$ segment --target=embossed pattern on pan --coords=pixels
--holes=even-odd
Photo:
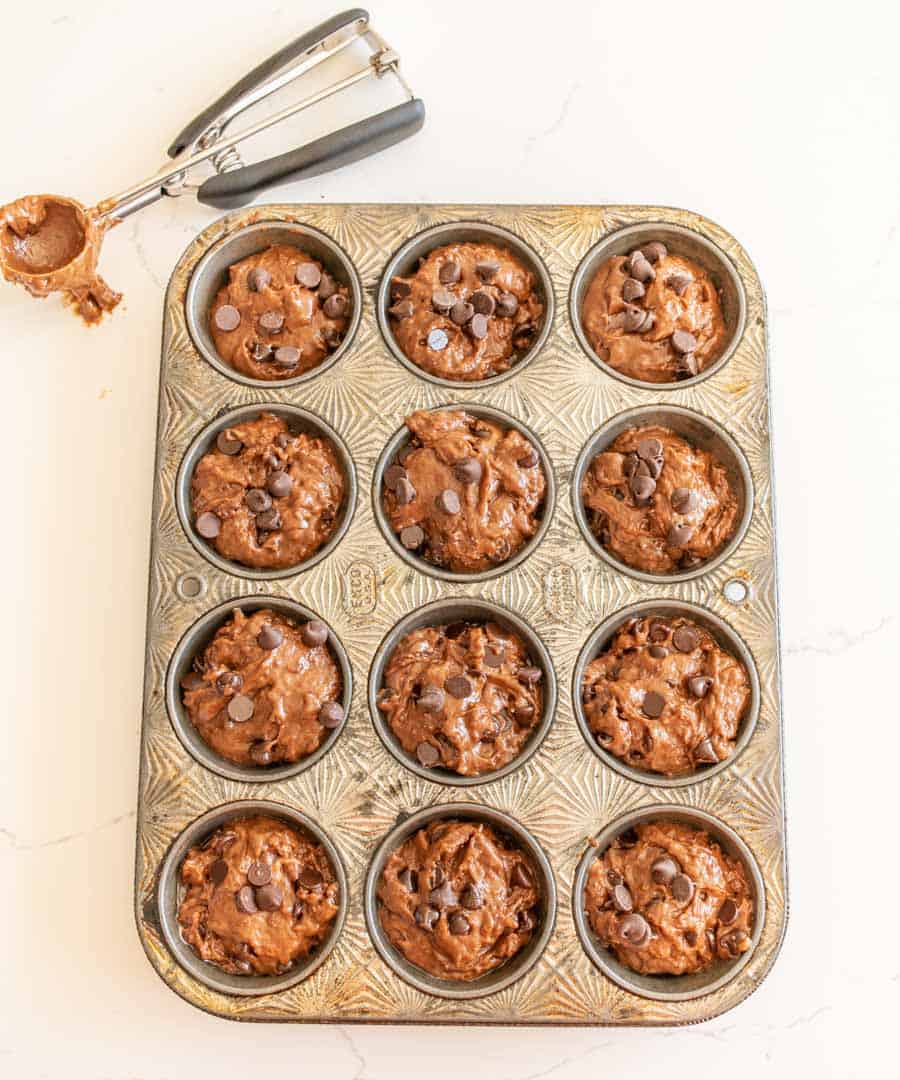
[[[726,231],[695,214],[656,207],[277,205],[236,212],[214,223],[194,240],[175,268],[165,302],[149,593],[148,638],[138,815],[135,894],[138,931],[153,967],[173,990],[198,1007],[232,1019],[291,1021],[655,1025],[694,1023],[730,1009],[755,989],[776,960],[787,916],[777,608],[768,402],[765,299],[746,251]],[[443,404],[448,392],[399,365],[379,332],[373,299],[387,263],[408,239],[437,224],[473,220],[489,222],[520,236],[544,260],[557,305],[547,342],[529,365],[496,385],[456,385],[453,400],[502,409],[536,432],[552,464],[559,494],[544,541],[514,569],[487,582],[447,582],[414,570],[390,548],[374,521],[371,500],[362,496],[342,541],[308,571],[265,583],[265,592],[301,603],[325,618],[347,650],[354,676],[350,713],[340,739],[323,759],[291,779],[250,784],[217,775],[189,756],[171,727],[165,705],[165,673],[179,639],[197,619],[217,605],[256,596],[263,584],[213,566],[191,545],[179,523],[175,500],[177,469],[192,438],[224,408],[279,402],[314,412],[341,434],[354,462],[360,493],[370,492],[378,455],[409,412]],[[559,908],[554,932],[536,964],[514,984],[475,1000],[448,1000],[424,993],[399,978],[378,954],[366,930],[362,896],[366,870],[381,841],[406,815],[448,800],[485,804],[510,815],[537,838],[556,876]],[[159,870],[170,844],[186,825],[209,810],[246,798],[267,798],[306,813],[330,835],[348,872],[350,904],[345,924],[328,962],[298,984],[278,992],[236,996],[207,987],[174,959],[163,941],[156,898]],[[685,1001],[647,999],[622,988],[595,968],[577,936],[571,901],[575,873],[592,837],[625,812],[674,802],[712,814],[746,843],[761,871],[767,905],[759,940],[744,967],[710,993]],[[465,788],[434,783],[410,772],[390,755],[373,728],[367,706],[367,677],[374,653],[390,629],[410,611],[450,596],[493,601],[525,620],[542,639],[554,663],[559,691],[555,721],[538,749],[522,767],[493,782]],[[732,766],[693,784],[667,790],[627,778],[608,767],[586,746],[571,705],[572,675],[581,649],[599,624],[627,605],[650,600],[697,603],[726,622],[750,650],[759,678],[759,716],[748,743]],[[728,432],[746,459],[752,479],[753,513],[744,538],[723,561],[689,580],[643,582],[598,558],[577,528],[570,489],[578,453],[606,421],[636,406],[682,406],[712,419]],[[230,232],[272,219],[312,226],[333,240],[349,257],[364,287],[360,328],[340,361],[304,385],[251,387],[223,376],[200,356],[185,325],[185,295],[193,270],[205,253]],[[728,360],[702,381],[681,387],[633,387],[603,372],[581,349],[565,311],[574,275],[588,250],[615,231],[642,222],[666,222],[698,234],[723,251],[740,278],[746,300],[745,330]],[[736,579],[748,585],[743,603],[730,603],[723,587]],[[193,596],[178,586],[187,574],[201,583]]]

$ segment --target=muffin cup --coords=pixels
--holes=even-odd
[[[613,568],[638,580],[651,583],[672,583],[688,581],[712,572],[729,558],[740,544],[749,526],[753,512],[754,492],[750,467],[743,452],[733,438],[716,422],[709,417],[680,406],[663,404],[637,407],[618,414],[600,427],[582,448],[572,474],[571,491],[573,511],[580,530],[592,551]],[[627,429],[656,425],[667,427],[695,447],[709,452],[718,463],[725,467],[730,484],[738,501],[739,513],[738,523],[732,536],[713,557],[695,567],[667,574],[647,572],[630,566],[608,552],[590,529],[589,513],[585,507],[581,495],[582,483],[592,460]]]
[[[352,697],[352,668],[346,650],[330,626],[328,644],[340,670],[342,681],[341,704],[344,710],[344,718],[338,727],[328,732],[322,744],[312,753],[299,761],[268,766],[248,766],[236,764],[221,756],[206,743],[191,720],[183,704],[180,680],[190,669],[194,658],[200,654],[235,609],[240,608],[245,614],[268,608],[297,623],[320,618],[312,610],[291,600],[272,596],[257,595],[228,601],[207,612],[188,629],[176,646],[167,669],[165,681],[165,701],[170,720],[180,742],[190,755],[207,769],[229,779],[240,781],[266,783],[283,781],[312,767],[332,749],[343,731],[350,713]]]
[[[324,559],[337,547],[350,525],[356,505],[357,491],[356,471],[349,449],[334,429],[317,415],[296,406],[267,402],[224,410],[195,437],[184,454],[176,478],[175,502],[179,520],[191,544],[209,562],[226,573],[258,581],[268,581],[291,577],[310,569]],[[210,542],[201,537],[194,527],[191,494],[191,483],[194,471],[201,458],[214,447],[217,435],[222,431],[243,422],[255,419],[264,412],[269,412],[281,418],[298,432],[327,439],[332,445],[343,473],[345,484],[344,499],[331,536],[318,550],[301,563],[282,568],[267,569],[249,567],[222,557]]]
[[[230,995],[249,996],[268,994],[286,990],[307,978],[326,960],[341,934],[350,902],[346,871],[337,848],[319,825],[300,811],[279,803],[263,800],[246,800],[227,804],[209,811],[191,823],[175,838],[161,865],[157,887],[157,900],[162,936],[176,962],[194,978],[213,990]],[[180,866],[189,849],[202,842],[219,827],[235,819],[254,815],[269,815],[284,821],[324,847],[339,887],[338,911],[328,936],[306,959],[280,975],[235,975],[201,959],[183,939],[177,916],[184,891],[179,880]]]
[[[555,308],[555,301],[551,279],[545,265],[534,249],[513,233],[500,227],[479,222],[452,222],[430,228],[407,241],[393,256],[385,269],[378,290],[376,304],[378,324],[385,342],[395,358],[411,373],[433,384],[451,389],[488,387],[506,381],[524,369],[542,349],[550,334]],[[415,273],[420,260],[436,249],[450,244],[467,242],[486,243],[507,249],[532,272],[535,280],[535,292],[545,308],[540,329],[530,349],[505,372],[479,380],[457,380],[440,377],[426,371],[411,361],[399,346],[394,336],[389,315],[391,279],[398,276],[410,276]]]
[[[580,652],[573,671],[572,700],[577,724],[590,748],[604,764],[635,783],[666,788],[684,787],[704,781],[731,767],[751,740],[757,723],[760,707],[760,682],[752,654],[743,640],[729,624],[710,611],[695,604],[673,600],[648,600],[621,609],[602,622],[591,634]],[[682,776],[672,777],[633,767],[598,744],[589,726],[584,709],[582,687],[585,670],[591,661],[604,652],[616,634],[629,619],[648,615],[688,618],[709,632],[720,646],[744,665],[750,685],[750,701],[739,726],[737,740],[731,756],[715,765],[698,769]]]
[[[537,532],[521,549],[505,561],[488,570],[469,573],[451,571],[433,564],[405,548],[390,525],[383,504],[383,473],[394,461],[397,455],[411,440],[412,436],[405,424],[398,429],[387,443],[378,460],[374,471],[372,495],[374,517],[389,546],[404,562],[423,573],[447,582],[472,583],[490,580],[508,572],[518,566],[534,552],[548,531],[555,506],[556,484],[551,461],[541,441],[531,429],[504,411],[487,406],[464,403],[438,405],[428,412],[461,410],[472,416],[493,421],[507,428],[515,429],[528,439],[538,452],[546,480],[546,490]]]
[[[364,889],[364,911],[368,931],[378,953],[397,975],[420,991],[449,1000],[468,1000],[499,992],[518,980],[537,963],[553,932],[557,906],[556,887],[551,865],[545,853],[532,834],[507,814],[487,806],[471,803],[452,803],[432,806],[419,811],[406,818],[387,835],[376,850],[368,869]],[[448,819],[485,822],[510,837],[528,856],[540,879],[540,928],[524,948],[498,968],[470,982],[442,979],[432,975],[408,961],[391,942],[381,923],[378,908],[377,887],[388,856],[414,833],[434,821]]]
[[[368,700],[373,726],[388,751],[405,767],[422,778],[435,783],[458,787],[472,787],[498,780],[524,765],[538,750],[553,722],[557,697],[556,676],[548,650],[533,629],[523,620],[512,612],[492,602],[466,598],[457,598],[436,601],[412,612],[394,626],[379,645],[371,665],[368,683]],[[464,776],[445,768],[424,768],[413,755],[404,750],[377,704],[377,695],[382,686],[384,671],[396,646],[404,636],[422,627],[459,621],[493,621],[517,634],[527,646],[530,658],[545,674],[542,683],[544,704],[541,717],[518,755],[501,768],[475,776]]]
[[[646,222],[624,228],[605,237],[592,247],[583,258],[573,277],[569,297],[569,314],[574,333],[579,343],[589,357],[601,370],[622,382],[634,387],[656,391],[678,390],[693,386],[721,370],[731,357],[743,336],[746,320],[746,298],[743,284],[731,260],[720,247],[693,230],[672,224],[657,222]],[[662,241],[671,253],[687,257],[705,270],[720,293],[722,312],[727,334],[726,344],[720,356],[703,371],[687,379],[664,383],[647,382],[621,373],[600,358],[588,341],[582,322],[582,308],[589,288],[599,268],[611,257],[625,254],[650,241]]]
[[[186,324],[194,345],[206,361],[228,379],[251,387],[276,389],[297,386],[310,381],[334,366],[349,349],[361,320],[363,296],[358,274],[348,256],[329,236],[310,226],[280,221],[261,221],[246,226],[226,235],[209,249],[194,269],[185,296]],[[227,283],[230,266],[275,244],[284,244],[296,247],[320,262],[339,283],[348,287],[352,306],[348,329],[339,347],[314,368],[294,377],[271,380],[256,379],[236,370],[219,356],[209,329],[209,315],[219,289]]]
[[[600,971],[624,989],[642,997],[671,1002],[692,1000],[711,993],[736,978],[749,961],[760,939],[766,916],[765,890],[761,872],[750,849],[734,830],[710,814],[690,807],[656,803],[622,815],[599,833],[579,862],[574,880],[572,906],[576,930],[587,955]],[[584,895],[589,871],[595,859],[607,849],[616,837],[638,824],[651,821],[672,821],[703,829],[718,842],[726,854],[739,859],[746,869],[754,906],[754,921],[751,933],[751,948],[734,961],[717,961],[707,970],[687,975],[646,975],[635,972],[617,960],[611,951],[603,947],[590,926],[584,907]]]

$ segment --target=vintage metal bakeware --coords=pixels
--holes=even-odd
[[[453,1001],[466,1001],[503,991],[523,976],[537,963],[553,932],[557,905],[556,887],[551,864],[537,840],[511,816],[491,807],[470,803],[449,803],[428,807],[405,819],[385,837],[372,858],[365,879],[364,905],[367,928],[379,955],[398,975],[420,991]],[[393,944],[381,925],[377,889],[388,856],[412,835],[432,822],[442,820],[483,821],[506,836],[525,853],[538,876],[538,927],[536,933],[522,950],[496,969],[470,982],[455,982],[435,977],[407,960]]]
[[[742,246],[718,226],[690,212],[637,207],[281,205],[242,211],[214,223],[191,243],[173,273],[165,303],[151,558],[147,657],[137,832],[136,907],[139,934],[152,964],[169,986],[194,1005],[234,1019],[562,1024],[681,1024],[714,1016],[738,1003],[758,985],[776,958],[786,920],[783,784],[764,297],[756,274]],[[508,986],[472,1000],[450,999],[416,989],[380,956],[366,928],[363,899],[366,870],[384,837],[412,814],[451,801],[501,810],[534,836],[550,862],[558,893],[557,924],[535,964]],[[578,936],[571,898],[577,866],[591,839],[626,812],[674,803],[685,810],[700,809],[730,827],[749,846],[762,875],[766,904],[757,944],[745,964],[717,988],[691,1000],[650,999],[624,988],[596,968]],[[185,826],[206,812],[247,798],[265,798],[305,812],[325,830],[342,856],[349,882],[347,919],[328,962],[289,989],[241,996],[208,987],[165,943],[157,900],[158,874],[169,847]],[[543,642],[556,673],[558,697],[553,723],[533,755],[499,779],[471,786],[449,785],[417,775],[383,746],[368,710],[368,676],[378,647],[401,619],[431,603],[450,599],[497,604],[528,624]],[[353,672],[352,702],[344,731],[320,761],[287,780],[246,781],[224,777],[193,759],[172,728],[166,706],[166,672],[182,635],[211,608],[262,596],[297,601],[326,620],[346,650]],[[594,629],[631,604],[696,604],[728,625],[748,648],[759,677],[759,717],[744,749],[728,767],[686,786],[667,788],[623,776],[587,747],[572,706],[574,664]],[[559,493],[543,538],[522,562],[487,580],[448,581],[415,568],[392,547],[378,527],[371,495],[378,458],[411,411],[451,402],[499,410],[528,427],[542,443]],[[363,492],[345,534],[319,562],[276,580],[259,581],[231,565],[219,565],[190,540],[177,514],[178,470],[191,443],[226,408],[261,409],[274,403],[302,408],[329,424],[345,443]],[[639,407],[685,409],[725,430],[747,463],[749,523],[740,542],[693,577],[643,580],[597,555],[578,526],[572,499],[575,466],[582,449],[605,423]],[[435,226],[475,221],[494,225],[520,237],[545,265],[556,304],[545,343],[532,359],[498,382],[440,387],[393,356],[377,322],[377,292],[389,262],[408,240]],[[336,363],[302,384],[284,387],[246,385],[206,362],[192,341],[185,309],[187,287],[201,258],[226,236],[268,222],[305,224],[332,239],[354,267],[364,290],[360,322],[352,343]],[[701,381],[665,388],[634,387],[608,375],[582,350],[566,304],[576,270],[593,246],[635,224],[676,226],[708,241],[738,276],[747,302],[744,329],[729,360]]]

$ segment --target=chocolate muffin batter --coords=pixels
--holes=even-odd
[[[229,266],[229,282],[219,290],[210,313],[210,332],[220,358],[238,371],[254,379],[279,380],[302,374],[316,367],[340,345],[348,326],[351,303],[348,288],[334,279],[319,262],[297,247],[281,243]]]
[[[324,848],[284,822],[264,815],[234,820],[216,830],[203,845],[190,849],[182,864],[179,877],[185,892],[177,913],[184,941],[204,960],[231,974],[278,975],[304,959],[326,938],[338,912],[338,885]]]
[[[384,473],[384,507],[387,518],[404,546],[434,564],[455,572],[476,572],[489,569],[511,558],[537,531],[547,483],[537,451],[517,429],[505,429],[492,420],[478,418],[461,411],[417,411],[405,419],[413,438]]]
[[[656,240],[638,247],[626,256],[615,256],[603,263],[590,283],[582,308],[582,322],[585,335],[599,357],[620,373],[650,383],[672,382],[699,374],[720,356],[726,344],[726,331],[718,292],[708,274],[691,260],[668,252],[664,244]]]
[[[411,362],[431,374],[451,380],[477,381],[505,372],[530,348],[540,328],[544,308],[534,291],[534,276],[509,250],[486,243],[456,243],[436,248],[425,257],[412,277],[396,277],[391,281],[389,314],[396,343]]]
[[[379,691],[378,704],[400,744],[424,766],[441,766],[463,775],[476,775],[496,770],[516,758],[542,714],[541,669],[533,664],[519,636],[492,622],[477,624],[461,622],[420,628],[405,636],[396,646],[385,669],[383,688]]]
[[[62,292],[64,302],[87,323],[95,323],[120,302],[122,295],[111,289],[96,271],[101,244],[106,231],[117,222],[113,219],[102,217],[97,209],[87,210],[74,200],[58,196],[42,195],[25,197],[0,208],[0,266],[7,281],[23,285],[34,297],[43,298],[55,291]]]
[[[247,616],[237,608],[181,680],[185,710],[204,741],[219,755],[239,765],[264,765],[299,761],[315,751],[343,719],[341,671],[328,646],[328,626],[317,619],[299,625],[269,609],[258,610]]]
[[[434,823],[418,831],[388,857],[377,891],[380,921],[391,943],[412,963],[432,975],[447,980],[471,981],[497,968],[527,944],[537,924],[538,875],[520,849],[508,846],[489,825],[475,822],[447,821]]]
[[[649,616],[630,619],[616,634],[607,650],[586,667],[583,682],[584,714],[599,746],[636,768],[676,777],[725,759],[732,754],[739,726],[751,698],[745,666],[719,646],[710,633],[686,618]]]
[[[265,411],[255,420],[240,423],[219,433],[215,446],[198,461],[191,482],[192,510],[196,532],[214,546],[221,556],[250,567],[274,569],[298,565],[318,551],[332,535],[344,497],[345,480],[333,445],[325,437],[293,433],[285,420]]]
[[[683,975],[705,970],[717,960],[734,960],[751,947],[750,934],[754,916],[753,904],[745,868],[741,862],[728,856],[706,832],[679,823],[664,821],[638,825],[621,836],[592,864],[585,889],[585,911],[594,932],[620,963],[641,974]]]
[[[582,486],[583,503],[590,512],[590,527],[610,554],[630,566],[646,572],[664,574],[695,566],[716,554],[731,537],[738,521],[739,505],[724,468],[706,451],[694,447],[669,429],[659,426],[629,429],[618,436],[607,450],[597,455],[586,470]]]

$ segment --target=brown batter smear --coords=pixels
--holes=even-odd
[[[219,755],[239,765],[265,765],[299,761],[314,752],[345,717],[340,702],[342,687],[340,669],[328,646],[329,627],[318,619],[299,625],[269,609],[258,610],[247,616],[237,608],[181,680],[185,710],[204,741]]]
[[[445,820],[420,829],[388,857],[377,890],[380,920],[390,941],[409,961],[435,977],[469,982],[501,966],[528,943],[537,924],[538,874],[521,850],[508,846],[488,824]]]
[[[378,705],[403,748],[425,766],[441,766],[463,775],[477,775],[499,769],[518,755],[542,714],[541,669],[533,664],[520,637],[492,622],[477,624],[461,622],[421,628],[405,636],[395,648],[384,671],[384,684],[378,695]]]
[[[327,356],[339,347],[348,328],[351,305],[349,290],[325,270],[321,263],[293,245],[280,243],[229,266],[229,282],[218,291],[209,316],[210,331],[217,351],[222,360],[238,371],[254,379],[277,380],[299,375],[318,367]]]
[[[213,545],[222,557],[256,568],[283,568],[298,565],[318,551],[333,534],[345,494],[345,480],[333,445],[325,438],[291,431],[286,420],[265,411],[257,419],[241,423],[218,434],[215,448],[207,452],[196,465],[191,484],[192,510],[197,533]]]
[[[696,375],[714,363],[724,350],[727,335],[718,292],[706,271],[685,257],[669,253],[662,243],[655,241],[636,249],[627,256],[615,256],[603,263],[590,283],[581,311],[584,332],[597,355],[614,369],[633,378],[652,383],[671,382]]]
[[[23,286],[35,297],[42,298],[56,291],[62,292],[64,302],[87,323],[96,323],[120,302],[122,295],[111,289],[97,272],[97,264],[104,233],[117,222],[113,219],[100,216],[97,209],[87,210],[74,200],[54,195],[26,196],[0,209],[0,267],[6,280]]]
[[[307,957],[327,936],[338,912],[338,884],[324,848],[282,821],[265,815],[234,820],[216,830],[203,845],[190,849],[182,864],[179,877],[185,891],[177,915],[184,939],[202,959],[232,974],[279,975]]]
[[[509,250],[486,243],[459,243],[439,247],[428,254],[412,277],[395,277],[391,283],[390,325],[398,345],[411,362],[433,375],[452,380],[478,381],[504,372],[529,350],[540,329],[544,308],[534,291],[534,276]]]
[[[594,933],[622,964],[641,974],[683,975],[705,970],[717,960],[734,960],[750,948],[754,911],[746,870],[740,861],[727,856],[707,832],[674,822],[640,824],[617,839],[591,866],[585,891],[585,911]]]
[[[455,572],[483,572],[509,559],[538,531],[547,482],[537,451],[519,431],[460,411],[417,411],[405,419],[413,440],[384,472],[384,509],[391,527],[398,533],[402,544],[430,562]]]
[[[750,701],[749,679],[743,665],[720,647],[711,634],[688,619],[647,616],[629,620],[616,634],[606,651],[587,666],[583,680],[584,714],[599,746],[636,768],[676,777],[728,758],[733,752],[740,723]]]
[[[695,566],[716,554],[732,536],[738,520],[739,504],[723,466],[708,452],[694,447],[670,430],[659,425],[625,430],[607,450],[594,457],[583,478],[582,499],[590,514],[590,527],[610,554],[630,566],[646,572],[664,574]]]

